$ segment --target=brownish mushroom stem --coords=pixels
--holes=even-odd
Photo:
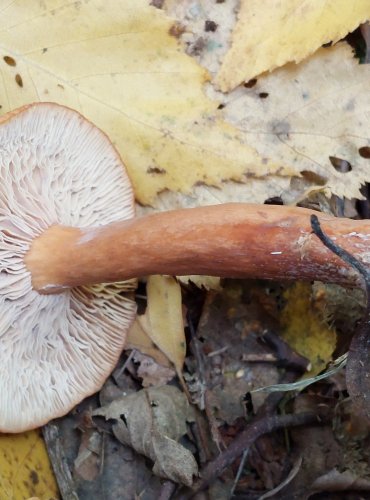
[[[336,243],[365,263],[370,262],[370,221],[361,221],[342,219],[296,207],[243,204],[236,203],[159,213],[95,228],[79,228],[52,226],[40,236],[34,240],[25,260],[27,268],[31,272],[33,287],[41,293],[58,293],[64,288],[87,284],[119,281],[151,274],[165,274],[176,275],[201,274],[225,277],[250,278],[318,280],[352,286],[358,279],[357,274],[322,244],[312,233],[310,225],[310,214],[317,213],[323,228]]]

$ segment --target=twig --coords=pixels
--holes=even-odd
[[[237,473],[234,480],[233,485],[230,492],[230,497],[231,499],[234,494],[235,490],[238,483],[244,467],[245,463],[247,457],[249,452],[249,448],[247,448],[243,453],[238,469]]]
[[[193,494],[205,489],[211,483],[228,467],[248,449],[260,436],[282,428],[305,425],[309,424],[320,423],[321,419],[318,415],[310,412],[310,413],[293,414],[276,416],[268,416],[264,418],[260,418],[254,422],[236,438],[232,441],[227,450],[220,454],[201,471],[201,479],[196,482],[193,487]]]
[[[288,343],[283,340],[280,336],[268,330],[265,330],[259,340],[265,342],[269,347],[275,351],[277,359],[278,366],[282,366],[288,368],[301,372],[307,371],[310,367],[310,363],[308,359],[294,351]]]
[[[203,357],[205,357],[199,346],[200,343],[196,336],[193,324],[188,316],[188,324],[191,337],[190,349],[195,358],[199,375],[199,380],[201,384],[202,390],[201,396],[211,435],[214,442],[219,450],[223,444],[222,438],[218,430],[218,425],[213,413],[212,407],[209,400],[209,378],[207,374]],[[208,458],[210,457],[210,453],[205,436],[201,436],[203,442],[202,444],[205,448],[205,452]]]
[[[366,307],[364,315],[356,330],[351,342],[347,360],[346,379],[348,391],[354,403],[360,411],[361,411],[370,419],[370,379],[369,375],[370,343],[369,331],[370,319],[370,272],[364,265],[348,252],[334,243],[322,230],[318,219],[315,215],[311,215],[311,226],[314,233],[322,242],[329,249],[356,270],[363,279],[365,285],[366,303]]]
[[[159,495],[158,500],[170,500],[172,496],[176,489],[177,485],[173,482],[169,480],[165,480],[162,485]]]
[[[76,491],[74,482],[64,453],[59,434],[59,431],[57,426],[51,423],[49,423],[42,428],[42,432],[53,469],[58,485],[62,499],[65,500],[78,500],[79,498]]]
[[[274,496],[292,481],[299,471],[302,464],[303,459],[302,455],[300,455],[295,462],[291,470],[286,478],[276,487],[274,489],[267,492],[261,496],[260,496],[258,500],[265,500]]]

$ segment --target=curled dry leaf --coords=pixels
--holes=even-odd
[[[130,349],[137,350],[143,354],[151,357],[158,364],[169,368],[171,364],[167,357],[153,342],[147,332],[150,330],[148,323],[147,315],[138,315],[135,320],[129,331],[128,337],[126,343],[126,349]]]
[[[148,457],[154,462],[153,471],[156,475],[169,479],[175,482],[191,486],[193,480],[193,476],[197,474],[197,464],[192,454],[177,441],[187,433],[186,422],[192,420],[192,413],[185,396],[177,388],[170,386],[163,387],[145,389],[133,394],[117,399],[110,404],[92,412],[96,416],[103,416],[107,420],[114,420],[113,431],[118,440],[132,447],[139,453]]]
[[[136,351],[133,355],[133,360],[137,363],[139,363],[139,366],[137,370],[137,374],[142,380],[142,386],[145,387],[156,386],[160,386],[164,385],[173,379],[176,375],[175,371],[171,368],[158,364],[152,357],[144,355],[140,352]]]
[[[242,0],[238,17],[238,21],[232,36],[232,45],[225,57],[215,83],[224,91],[231,90],[243,81],[248,81],[263,72],[280,66],[290,61],[298,62],[311,54],[325,43],[338,41],[361,24],[370,18],[370,6],[368,0],[359,0],[353,3],[346,0],[327,0],[323,2],[298,0],[270,1],[267,9],[265,3],[258,0]]]

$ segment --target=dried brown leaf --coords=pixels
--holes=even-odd
[[[197,474],[197,464],[192,454],[177,441],[187,433],[186,421],[192,419],[190,407],[184,394],[174,387],[170,386],[164,386],[159,388],[151,388],[117,399],[110,404],[93,412],[93,415],[115,420],[113,431],[118,440],[134,448],[137,452],[150,458],[154,463],[153,472],[161,477],[190,486],[193,481],[193,476]]]

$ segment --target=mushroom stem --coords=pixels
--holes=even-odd
[[[201,274],[228,277],[247,278],[320,280],[350,286],[355,285],[358,279],[357,274],[329,250],[312,234],[309,215],[316,213],[324,230],[338,244],[366,264],[370,261],[370,222],[339,218],[296,207],[243,204],[236,203],[164,212],[94,228],[76,228],[61,226],[52,226],[34,240],[25,258],[25,263],[32,276],[33,288],[42,293],[57,293],[66,288],[82,285],[120,281],[152,274],[165,274],[176,275]]]

